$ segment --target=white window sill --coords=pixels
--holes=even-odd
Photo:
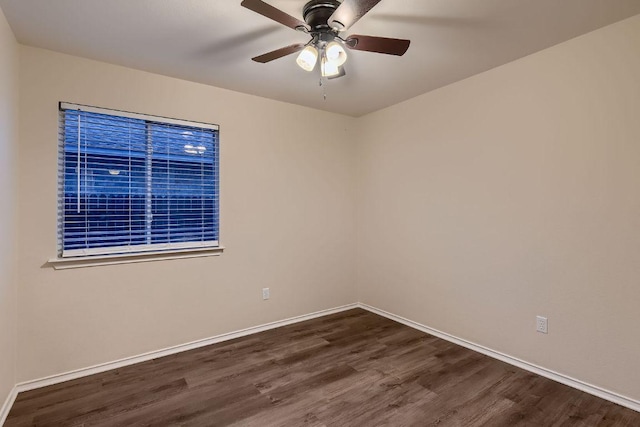
[[[218,256],[224,251],[224,247],[219,246],[218,247],[191,249],[173,250],[152,252],[120,254],[62,258],[60,257],[49,259],[47,264],[57,270],[88,267],[156,261],[193,258],[201,257]]]

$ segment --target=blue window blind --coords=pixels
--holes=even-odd
[[[218,126],[61,103],[60,108],[59,153],[59,236],[61,256],[66,257],[217,247],[219,235],[219,143]]]

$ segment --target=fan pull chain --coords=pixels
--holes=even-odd
[[[322,76],[321,76],[319,81],[319,85],[323,90],[323,100],[326,101],[327,99],[326,89],[326,85],[324,83]]]

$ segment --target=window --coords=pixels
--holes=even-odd
[[[59,155],[59,250],[62,257],[70,257],[218,247],[219,225],[219,176],[218,169],[219,149],[218,126],[62,103],[60,107]]]

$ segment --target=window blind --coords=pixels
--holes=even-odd
[[[68,257],[212,247],[218,247],[219,227],[219,149],[218,126],[83,106],[60,103],[58,176],[59,186],[59,236],[61,257]]]

